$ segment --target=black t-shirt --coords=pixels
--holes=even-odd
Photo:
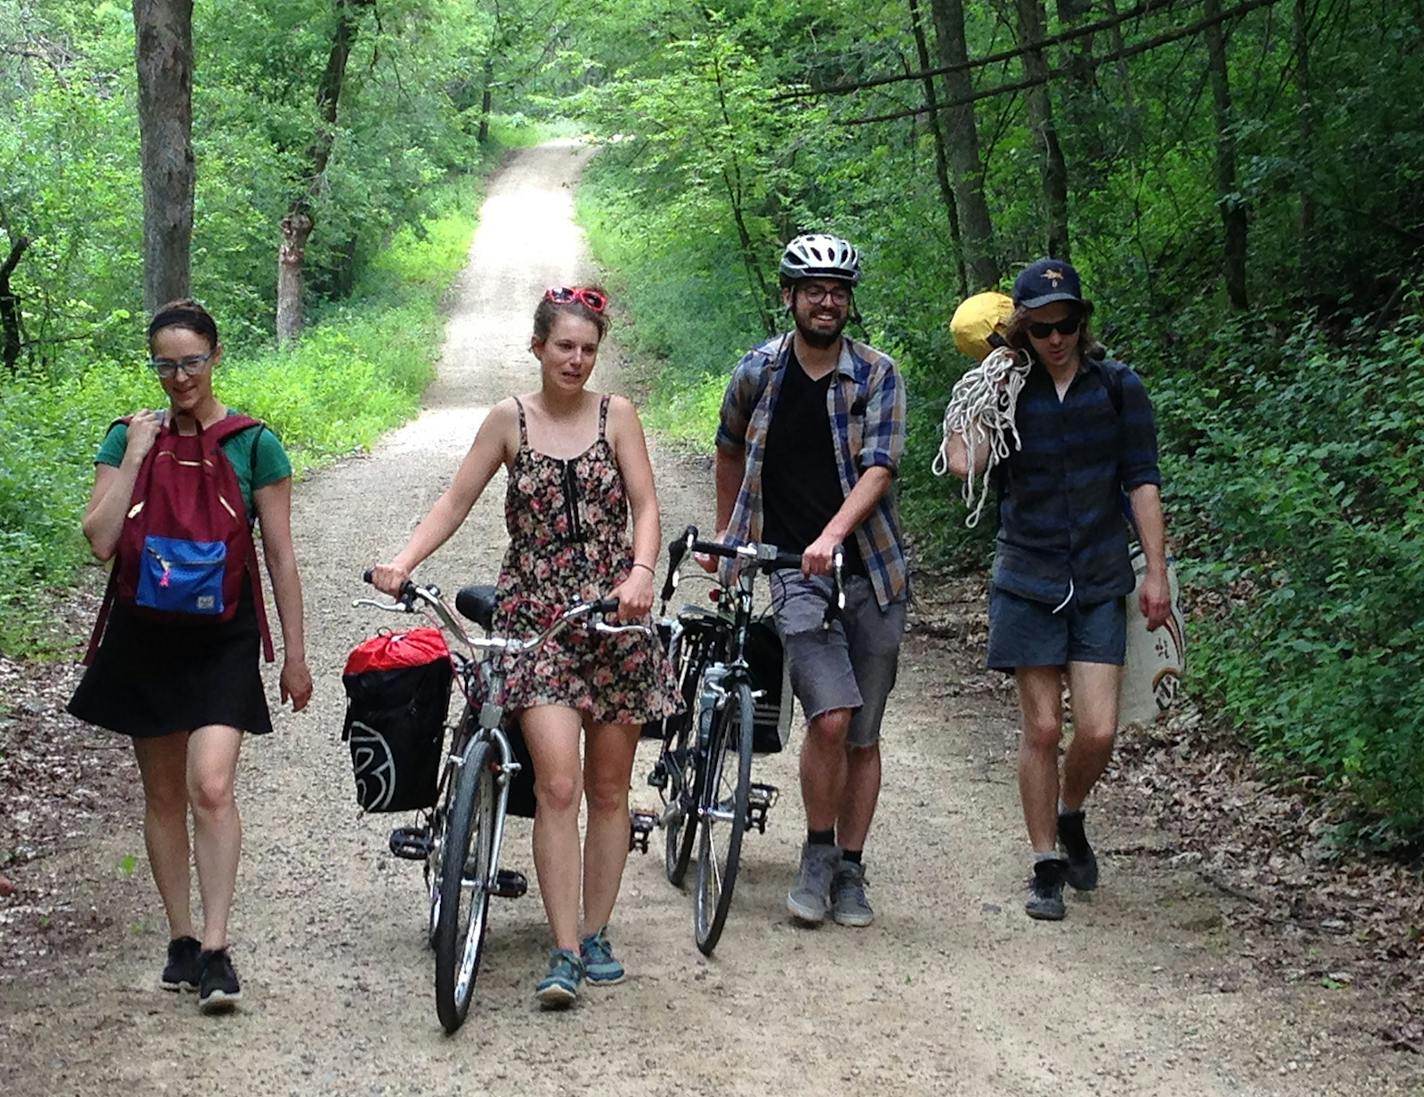
[[[837,457],[828,410],[828,393],[837,373],[834,369],[818,380],[809,378],[792,349],[788,356],[784,377],[768,431],[762,474],[763,516],[762,539],[787,552],[800,553],[820,536],[825,527],[846,500],[837,468]],[[844,575],[866,575],[866,571],[853,535],[844,542]]]

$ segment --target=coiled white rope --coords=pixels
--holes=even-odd
[[[937,477],[948,473],[948,443],[953,434],[963,435],[968,467],[962,494],[970,512],[966,519],[968,528],[977,525],[988,496],[989,477],[995,466],[1010,455],[1010,435],[1015,449],[1021,449],[1021,442],[1014,423],[1017,401],[1029,371],[1028,358],[1004,346],[993,350],[979,366],[966,372],[954,386],[942,423],[942,443],[931,470]],[[986,445],[988,449],[984,470],[975,477],[976,456]]]

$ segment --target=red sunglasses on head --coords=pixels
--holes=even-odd
[[[556,304],[580,303],[595,313],[601,314],[605,312],[608,302],[607,296],[598,290],[581,287],[558,287],[547,289],[543,299]]]

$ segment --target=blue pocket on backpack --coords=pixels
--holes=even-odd
[[[150,535],[145,538],[135,600],[137,606],[165,612],[201,616],[220,615],[224,609],[222,588],[226,561],[226,544],[222,542],[202,542]]]

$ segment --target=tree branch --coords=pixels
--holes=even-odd
[[[1145,15],[1165,11],[1182,2],[1182,0],[1144,0],[1132,9],[1092,24],[1087,24],[1032,42],[1024,43],[1013,48],[950,65],[923,69],[918,71],[873,78],[867,80],[815,88],[799,88],[772,96],[770,100],[774,102],[825,95],[839,95],[899,82],[924,79],[985,66],[1013,59],[1029,52],[1064,43],[1119,25]]]
[[[1081,62],[1089,71],[1109,61],[1129,58],[1199,33],[1208,28],[1246,14],[1256,9],[1273,5],[1281,0],[1248,0],[1215,16],[1201,19],[1187,26]],[[1074,74],[1076,66],[1051,69],[1042,76],[976,90],[972,95],[940,103],[939,108],[969,104],[979,100],[1022,90]],[[915,116],[923,113],[929,108],[921,106],[887,114],[839,121],[843,125],[863,125]]]

